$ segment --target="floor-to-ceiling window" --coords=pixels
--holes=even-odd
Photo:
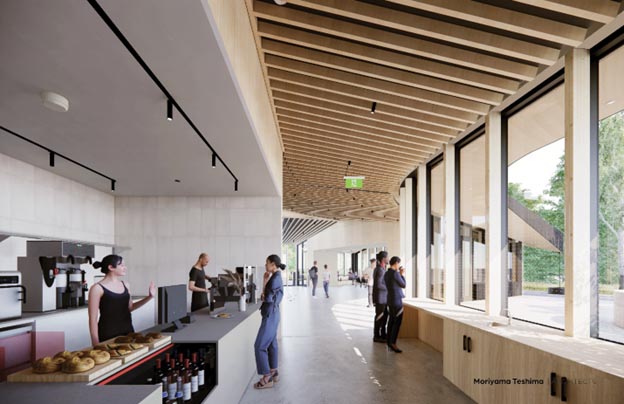
[[[461,253],[458,268],[459,301],[461,305],[482,310],[485,306],[485,277],[486,255],[485,233],[486,223],[486,163],[485,154],[486,148],[485,137],[482,133],[475,137],[471,137],[457,145],[458,170],[459,210],[459,237]]]
[[[505,275],[507,282],[507,307],[513,317],[557,328],[564,329],[564,271],[563,233],[564,229],[564,129],[564,85],[551,83],[548,91],[535,96],[507,117],[506,125],[507,141],[507,189],[507,219],[508,235],[507,266]]]
[[[429,259],[429,278],[430,282],[429,297],[438,300],[444,300],[444,288],[445,270],[444,266],[445,262],[444,258],[445,216],[445,167],[443,159],[435,162],[428,167],[429,173],[429,233],[430,250]]]
[[[599,239],[598,262],[598,290],[593,292],[598,294],[598,338],[624,343],[624,81],[621,76],[624,69],[624,47],[620,47],[598,60],[598,117],[599,121],[598,134],[598,229]]]

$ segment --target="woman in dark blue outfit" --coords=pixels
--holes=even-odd
[[[399,269],[400,257],[391,257],[389,270],[385,273],[384,278],[387,289],[387,303],[389,311],[389,317],[387,337],[387,344],[390,349],[397,353],[403,352],[398,348],[396,344],[402,320],[403,312],[403,306],[402,302],[403,294],[403,290],[406,286],[404,275],[404,270],[401,266]]]
[[[285,269],[285,265],[281,263],[280,257],[276,255],[272,255],[267,258],[265,266],[266,270],[264,277],[265,285],[263,289],[261,310],[262,320],[254,346],[257,370],[258,374],[262,376],[260,380],[254,384],[254,388],[261,389],[273,387],[274,382],[277,382],[279,378],[278,368],[278,353],[277,334],[280,318],[279,306],[283,296],[283,284],[280,269]]]

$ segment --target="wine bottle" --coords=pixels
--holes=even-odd
[[[193,361],[191,369],[191,393],[193,394],[198,392],[199,388],[198,379],[199,373],[199,369],[197,363],[197,353],[193,353],[192,355]]]
[[[189,359],[185,359],[185,367],[186,371],[183,374],[183,397],[185,402],[190,401],[192,396],[191,375],[189,361]]]
[[[170,358],[170,353],[166,353],[165,356],[165,369],[164,371],[167,375],[171,369],[170,365],[170,361],[171,357]]]
[[[183,385],[182,378],[179,374],[177,377],[176,387],[177,389],[176,395],[176,399],[178,404],[183,404]]]
[[[168,380],[169,384],[168,393],[169,398],[171,399],[175,398],[175,396],[177,389],[177,381],[178,373],[176,368],[175,367],[175,360],[171,358],[170,363],[170,370],[168,376]]]
[[[183,353],[179,353],[178,356],[178,360],[176,362],[176,367],[179,369],[183,366],[184,362],[184,357]]]
[[[169,388],[168,378],[164,375],[161,379],[162,393],[162,404],[167,404],[169,400],[168,390]]]
[[[200,349],[199,361],[198,368],[198,387],[202,390],[205,386],[205,365],[204,358],[205,354],[203,349]]]
[[[162,370],[161,359],[157,357],[152,380],[154,384],[162,383],[162,381],[164,374]]]

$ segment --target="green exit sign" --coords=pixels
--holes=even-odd
[[[345,188],[350,189],[360,189],[363,187],[363,183],[364,177],[344,177],[345,181]]]

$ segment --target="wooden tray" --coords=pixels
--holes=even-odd
[[[140,344],[144,346],[143,347],[136,350],[133,350],[132,352],[128,354],[123,356],[113,357],[111,359],[121,360],[123,364],[125,364],[135,359],[144,355],[149,352],[149,347],[145,344]]]
[[[172,337],[169,335],[163,335],[162,337],[150,343],[136,343],[138,344],[145,345],[151,350],[168,344],[171,343]],[[118,343],[114,342],[116,338],[112,338],[112,339],[105,341],[101,342],[101,344],[125,344],[123,343]]]
[[[7,382],[89,382],[98,378],[121,366],[123,361],[118,358],[114,358],[103,364],[98,365],[86,372],[70,374],[69,373],[57,372],[46,374],[40,374],[34,373],[32,368],[30,368],[8,375]]]

